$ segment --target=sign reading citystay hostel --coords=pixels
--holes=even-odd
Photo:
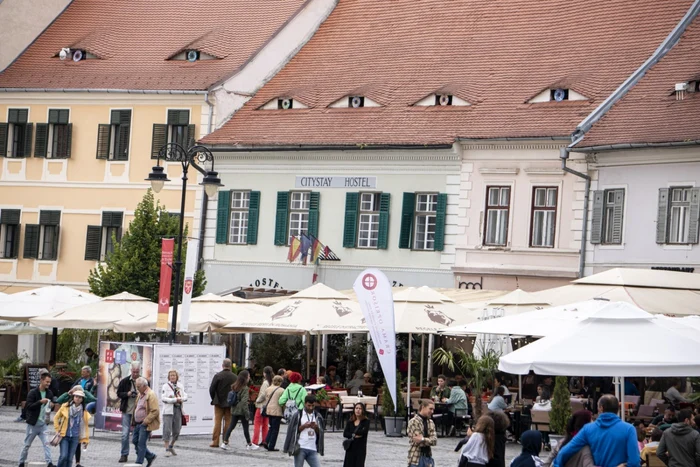
[[[387,383],[388,388],[395,405],[397,404],[396,383],[396,352],[394,306],[391,284],[386,276],[377,269],[367,269],[360,274],[356,280],[353,287],[365,318],[366,324],[371,336],[372,342]]]
[[[168,323],[170,303],[170,298],[172,271],[171,266],[173,262],[174,239],[162,239],[162,252],[161,259],[160,282],[158,305],[158,313],[156,327],[157,330],[168,330]]]

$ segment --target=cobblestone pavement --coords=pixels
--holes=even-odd
[[[209,448],[210,437],[203,435],[182,437],[176,445],[177,457],[165,457],[163,445],[159,438],[149,442],[150,449],[158,455],[153,467],[231,466],[243,464],[247,467],[293,466],[291,458],[281,452],[253,451],[246,451],[242,430],[239,425],[231,436],[231,449],[227,452],[217,449]],[[366,467],[406,466],[408,438],[388,438],[380,431],[370,431]],[[23,443],[26,424],[13,422],[19,412],[12,407],[0,407],[0,465],[16,466]],[[82,454],[81,465],[85,467],[124,466],[117,463],[120,449],[120,437],[118,433],[97,432],[91,438],[88,450]],[[344,454],[342,447],[342,434],[329,432],[325,438],[325,455],[322,459],[322,466],[342,466]],[[454,438],[440,438],[437,447],[432,450],[437,467],[457,466],[457,455],[453,450],[458,440]],[[43,453],[37,437],[30,450],[28,462],[43,462]],[[508,444],[506,453],[507,457],[507,465],[520,449],[520,445]],[[278,447],[280,449],[287,429],[283,424]],[[54,464],[58,459],[59,448],[52,448]],[[132,444],[129,461],[136,460]]]

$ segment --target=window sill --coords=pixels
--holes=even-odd
[[[694,245],[692,244],[663,244],[663,249],[666,250],[692,250]]]
[[[593,246],[595,246],[600,250],[624,250],[625,248],[625,244],[623,243],[621,244],[598,244]]]
[[[12,262],[16,262],[19,258],[15,257],[16,258],[6,258],[0,257],[0,262],[4,262],[8,263]]]

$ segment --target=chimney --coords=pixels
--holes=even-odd
[[[688,83],[684,82],[680,82],[682,83],[677,83],[675,84],[675,88],[676,100],[681,101],[679,100],[684,100],[688,87]]]

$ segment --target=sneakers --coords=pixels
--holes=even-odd
[[[221,446],[220,446],[222,450],[227,451],[228,451],[229,447],[228,448],[228,443],[222,443]]]
[[[157,457],[158,456],[154,454],[151,458],[147,460],[147,467],[150,467]]]
[[[124,455],[122,455],[119,460],[118,462],[120,463],[124,463],[128,462],[128,456]]]
[[[254,444],[250,444],[247,446],[247,450],[258,450],[260,447],[258,445]]]
[[[268,450],[268,446],[267,443],[263,442],[264,443],[260,443],[259,446],[260,447],[264,449]]]
[[[173,456],[177,456],[177,453],[175,451],[173,446],[170,446],[169,451]]]
[[[18,417],[13,421],[16,423],[24,422],[26,420],[20,416]]]
[[[165,451],[165,455],[166,457],[170,457],[172,454],[170,448],[167,448]]]

